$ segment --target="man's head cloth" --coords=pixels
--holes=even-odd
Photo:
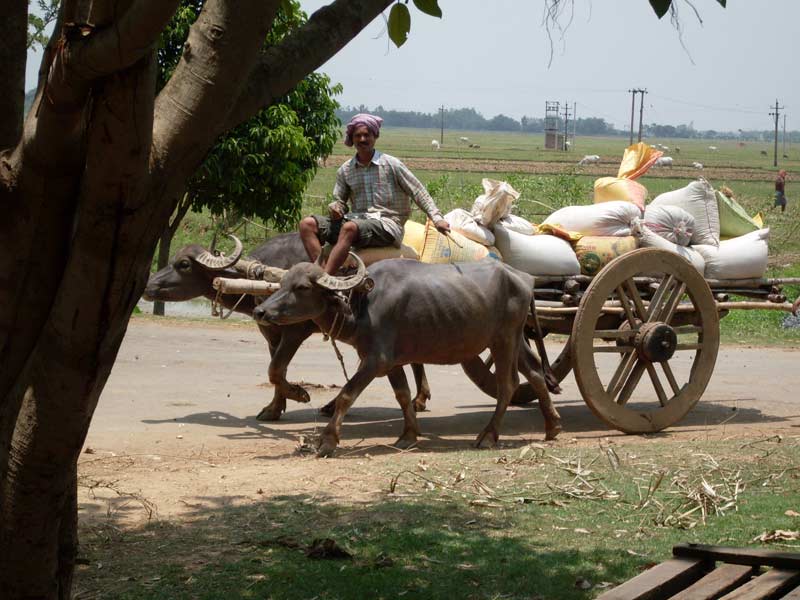
[[[354,146],[352,136],[356,128],[362,126],[366,126],[371,133],[377,138],[379,137],[379,131],[383,120],[381,117],[364,113],[356,115],[351,119],[346,128],[346,133],[344,142],[346,146]]]

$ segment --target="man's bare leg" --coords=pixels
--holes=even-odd
[[[316,221],[313,217],[307,217],[301,220],[298,228],[301,240],[311,262],[315,262],[321,253],[321,245],[318,236],[318,225]]]
[[[333,247],[328,258],[325,268],[326,273],[331,274],[335,274],[344,263],[352,246],[359,238],[357,224],[351,221],[343,223],[336,243]]]

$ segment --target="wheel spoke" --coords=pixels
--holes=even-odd
[[[639,320],[645,321],[647,314],[641,297],[633,279],[628,279],[625,283],[629,297],[633,300]]]
[[[677,383],[676,379],[672,370],[668,362],[664,360],[661,365],[664,372],[674,395],[678,395],[681,390]]]
[[[632,329],[636,327],[636,318],[631,309],[630,302],[626,293],[622,286],[618,286],[616,289],[617,294],[624,310],[629,323]]]
[[[646,322],[653,322],[660,311],[661,303],[665,295],[669,290],[671,288],[675,278],[671,273],[662,280],[653,296],[648,309]]]
[[[617,400],[618,405],[625,405],[630,398],[634,390],[638,384],[645,369],[644,361],[638,359],[631,373],[621,391]]]
[[[673,330],[677,335],[695,333],[700,333],[703,331],[702,327],[694,325],[686,325],[684,326],[673,327]]]
[[[613,398],[618,395],[622,382],[626,380],[634,364],[637,357],[636,352],[632,352],[626,356],[621,358],[620,362],[607,387],[606,392]]]
[[[663,307],[659,320],[668,324],[675,312],[677,308],[681,298],[684,294],[686,289],[686,284],[682,282],[672,290]]]
[[[593,336],[594,338],[603,339],[620,339],[633,337],[636,333],[636,330],[626,329],[614,329],[612,330],[598,330],[594,331]]]
[[[603,346],[593,346],[593,352],[598,353],[628,353],[633,351],[635,347],[629,346],[607,345]]]
[[[667,405],[668,400],[665,391],[656,371],[654,364],[650,362],[646,362],[646,367],[652,383],[662,407]]]

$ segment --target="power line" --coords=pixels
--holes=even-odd
[[[774,159],[773,166],[776,167],[778,166],[777,156],[778,138],[778,124],[780,111],[785,107],[779,106],[777,98],[774,107],[774,112],[770,112],[769,115],[774,117]]]

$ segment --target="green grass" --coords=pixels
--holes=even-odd
[[[325,497],[323,489],[312,498],[302,493],[229,509],[199,509],[189,520],[157,523],[137,529],[120,529],[111,518],[83,528],[82,557],[89,563],[76,574],[77,589],[98,592],[97,598],[143,599],[246,598],[298,599],[425,598],[591,598],[669,556],[674,543],[691,542],[736,546],[758,546],[755,537],[776,529],[797,529],[797,519],[784,513],[798,509],[798,440],[773,438],[757,442],[660,443],[656,441],[595,448],[550,448],[539,446],[495,452],[471,452],[431,455],[400,455],[374,462],[373,485],[386,491],[376,500],[355,504]],[[331,538],[353,558],[320,560],[307,557],[303,550],[320,538]],[[800,550],[800,544],[786,543],[777,550]],[[580,589],[581,580],[590,583],[590,589]]]

